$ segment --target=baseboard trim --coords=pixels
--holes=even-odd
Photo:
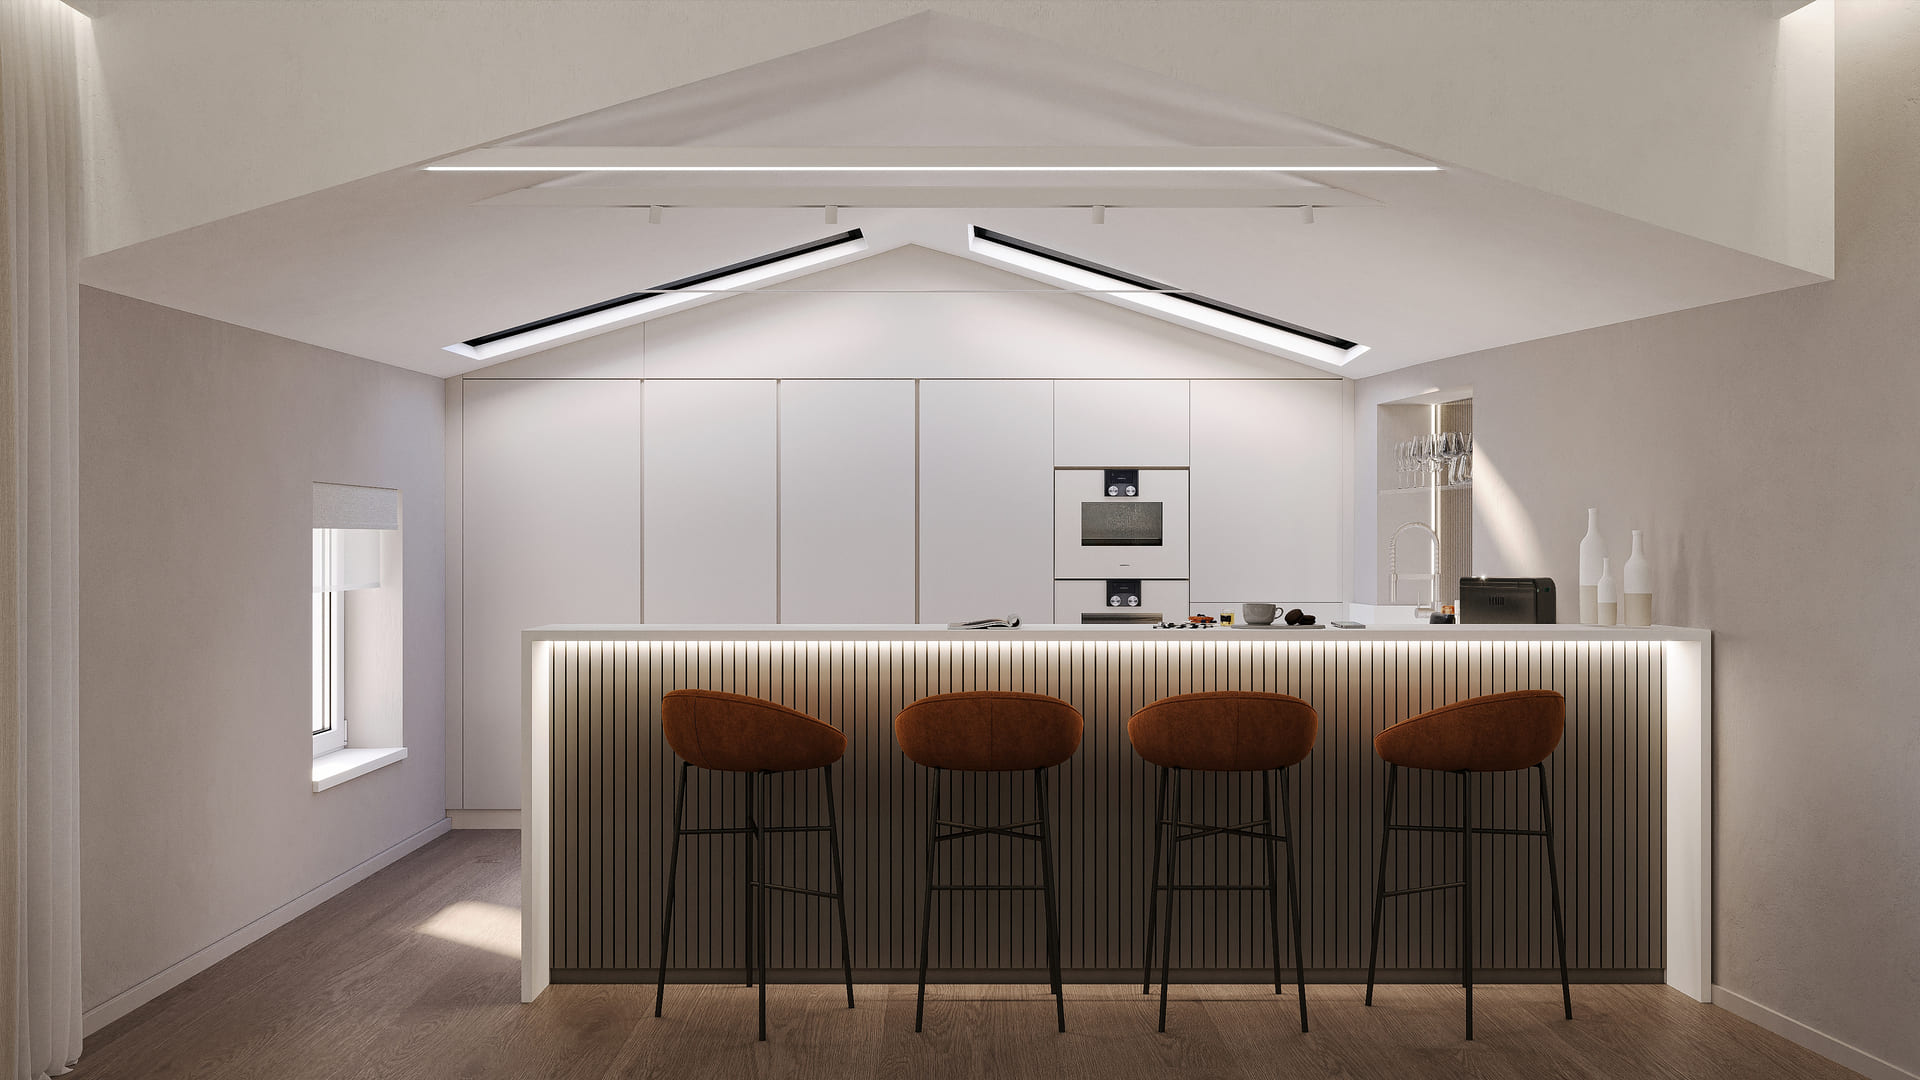
[[[88,1037],[229,956],[451,830],[451,822],[444,818],[396,843],[303,894],[283,904],[146,979],[83,1012],[83,1033]]]
[[[454,829],[501,829],[519,831],[522,826],[522,810],[468,810],[448,809],[447,814]]]
[[[1909,1071],[1715,983],[1712,988],[1713,1004],[1873,1080],[1920,1080],[1920,1073]]]

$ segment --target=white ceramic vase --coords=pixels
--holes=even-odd
[[[1599,621],[1597,588],[1606,558],[1606,548],[1598,526],[1597,509],[1589,508],[1588,513],[1589,527],[1579,546],[1580,623],[1592,625]]]
[[[1601,575],[1596,586],[1597,608],[1597,624],[1603,626],[1613,626],[1618,624],[1619,590],[1611,569],[1610,560],[1603,558]]]
[[[1641,530],[1632,530],[1632,553],[1624,565],[1620,614],[1623,624],[1632,627],[1646,627],[1652,624],[1651,568],[1644,552]]]

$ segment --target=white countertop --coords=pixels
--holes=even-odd
[[[678,641],[759,640],[992,641],[996,642],[1134,639],[1220,641],[1557,641],[1580,642],[1629,641],[1707,641],[1711,635],[1707,629],[1655,625],[1643,628],[1586,626],[1578,624],[1458,624],[1384,623],[1353,630],[1323,627],[1219,627],[1203,630],[1177,630],[1135,625],[1031,624],[1008,630],[950,630],[943,624],[571,624],[534,627],[523,632],[525,641],[568,640],[671,640]]]

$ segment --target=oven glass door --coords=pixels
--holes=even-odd
[[[1081,546],[1106,547],[1163,547],[1164,507],[1163,502],[1134,499],[1105,499],[1081,502]]]

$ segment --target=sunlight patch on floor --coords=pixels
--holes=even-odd
[[[518,960],[521,953],[521,928],[520,911],[516,908],[480,901],[460,901],[446,907],[415,928],[417,932]]]

